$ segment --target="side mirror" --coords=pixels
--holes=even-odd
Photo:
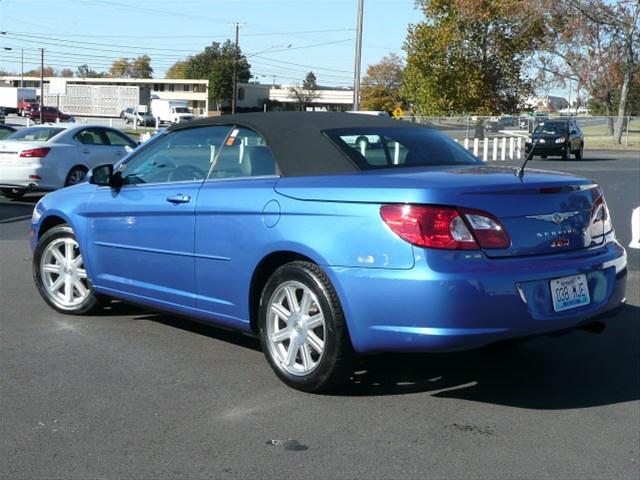
[[[112,164],[104,164],[91,169],[88,175],[89,183],[100,186],[108,186],[112,188],[118,189],[124,184],[120,170],[114,173]]]

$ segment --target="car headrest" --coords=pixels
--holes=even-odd
[[[242,163],[242,174],[248,176],[259,176],[274,175],[276,172],[274,159],[269,149],[265,146],[252,146],[250,147],[245,147]]]

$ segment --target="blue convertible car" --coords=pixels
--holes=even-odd
[[[356,354],[389,351],[447,351],[479,347],[497,341],[589,325],[598,316],[612,311],[625,301],[626,252],[616,240],[602,190],[590,180],[559,173],[530,170],[521,175],[513,168],[488,166],[442,134],[428,127],[372,116],[332,113],[267,113],[211,118],[171,127],[115,165],[97,167],[90,173],[88,182],[46,195],[35,207],[31,226],[35,281],[42,296],[53,309],[71,314],[85,314],[116,298],[258,335],[268,361],[282,381],[305,392],[333,389],[350,375]]]

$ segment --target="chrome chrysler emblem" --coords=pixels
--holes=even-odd
[[[576,211],[572,212],[557,212],[550,214],[541,215],[527,216],[526,218],[539,220],[553,222],[559,225],[566,220],[580,213],[581,212]]]

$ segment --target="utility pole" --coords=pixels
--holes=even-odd
[[[355,111],[359,110],[360,102],[360,79],[361,61],[362,39],[363,22],[364,0],[358,0],[357,26],[356,31],[356,41],[355,60],[354,77],[353,100],[353,110]]]
[[[20,87],[23,87],[24,85],[24,48],[21,48],[21,74]]]
[[[234,52],[233,73],[232,101],[232,114],[236,113],[237,106],[238,80],[237,76],[238,62],[239,35],[240,24],[237,21],[235,24],[235,48]]]
[[[43,122],[43,117],[44,95],[44,48],[40,48],[41,54],[41,60],[40,85],[41,89],[40,102],[40,113],[39,111],[40,116],[39,120],[41,125]]]

